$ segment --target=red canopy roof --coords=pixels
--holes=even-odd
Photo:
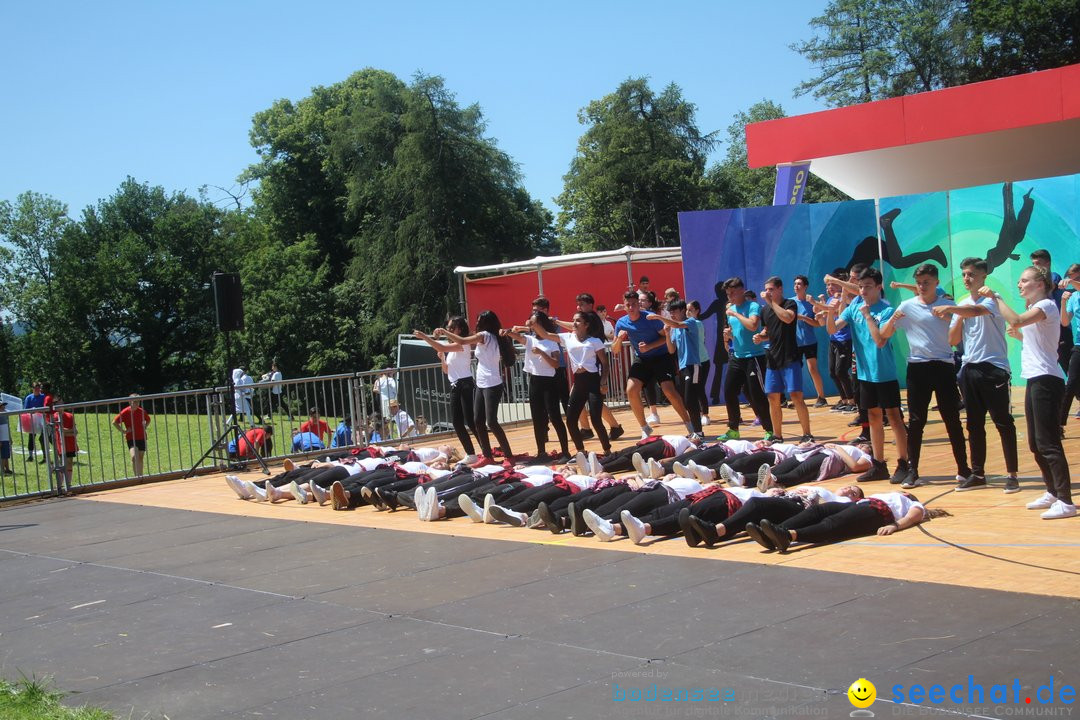
[[[754,168],[788,162],[811,160],[811,172],[857,199],[927,192],[1013,180],[1080,173],[1080,64],[1066,67],[748,125],[746,129],[749,166]]]

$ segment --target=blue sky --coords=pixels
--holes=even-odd
[[[810,37],[809,18],[822,12],[825,0],[754,2],[561,2],[285,2],[103,2],[10,3],[3,12],[5,35],[0,51],[3,103],[0,112],[0,199],[12,200],[26,189],[51,195],[68,204],[71,214],[112,194],[126,176],[194,194],[202,184],[228,187],[256,157],[248,138],[252,115],[280,98],[301,99],[315,86],[332,84],[365,67],[378,67],[408,80],[417,71],[442,76],[461,104],[479,103],[488,122],[488,134],[519,163],[526,189],[552,209],[582,130],[576,112],[632,76],[649,76],[655,90],[674,81],[697,107],[702,131],[725,130],[735,113],[766,97],[780,103],[790,115],[824,109],[813,97],[793,98],[792,89],[815,70],[788,45]]]

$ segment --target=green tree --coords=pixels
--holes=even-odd
[[[772,205],[776,174],[775,168],[767,167],[752,169],[748,167],[746,146],[745,127],[751,123],[787,117],[781,106],[771,100],[762,100],[745,111],[737,112],[727,130],[727,145],[724,160],[708,168],[707,181],[709,192],[709,206],[729,208]],[[808,179],[803,198],[803,202],[829,202],[851,199],[827,183],[812,175]]]
[[[998,77],[1051,68],[1080,61],[1080,4],[1073,0],[831,0],[823,14],[810,20],[814,36],[791,47],[816,65],[818,74],[796,87],[796,95],[810,93],[834,107],[943,88]]]
[[[254,196],[257,216],[264,219],[280,249],[310,240],[327,269],[310,276],[320,297],[325,297],[339,326],[328,329],[327,340],[312,347],[304,367],[326,371],[364,368],[373,357],[391,351],[398,333],[439,323],[456,302],[455,265],[488,263],[523,258],[552,248],[551,214],[526,193],[514,162],[488,138],[479,106],[460,107],[441,78],[419,75],[408,85],[385,71],[366,69],[297,102],[281,101],[256,116],[251,139],[262,159],[245,176],[260,181]]]
[[[587,126],[564,180],[564,190],[557,200],[562,209],[558,217],[558,234],[564,252],[617,248],[626,245],[672,245],[678,242],[677,212],[703,208],[706,197],[704,178],[706,158],[714,143],[712,135],[701,133],[695,123],[696,106],[684,99],[680,88],[672,82],[659,94],[653,93],[646,78],[634,78],[622,82],[615,92],[591,103],[578,114],[580,123]]]

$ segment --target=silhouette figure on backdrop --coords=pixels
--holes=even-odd
[[[716,342],[713,354],[713,368],[715,372],[709,395],[711,404],[720,404],[720,391],[722,387],[722,381],[723,369],[728,360],[728,353],[724,339],[724,330],[727,325],[727,317],[726,312],[728,302],[723,280],[714,285],[716,299],[699,315],[698,320],[703,321],[714,315],[716,316]]]
[[[893,267],[900,269],[913,267],[928,261],[935,261],[943,268],[948,266],[948,261],[943,248],[939,246],[927,250],[904,255],[893,228],[893,221],[902,211],[898,208],[894,208],[880,217],[879,222],[883,236],[883,243],[879,250],[877,237],[868,236],[857,245],[845,269],[849,270],[856,264],[871,265],[880,258]]]
[[[1023,196],[1021,208],[1018,214],[1014,213],[1013,188],[1013,182],[1006,182],[1003,186],[1003,220],[997,244],[988,251],[986,258],[989,274],[1008,260],[1018,260],[1021,256],[1012,252],[1023,240],[1030,222],[1034,206],[1034,200],[1030,197],[1034,189],[1030,189]]]

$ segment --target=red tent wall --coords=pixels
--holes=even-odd
[[[565,319],[571,318],[576,308],[575,297],[580,292],[590,292],[599,304],[606,304],[610,311],[621,299],[627,287],[627,269],[625,261],[599,264],[589,263],[547,269],[543,270],[543,294],[550,299],[553,315]],[[532,300],[540,292],[536,270],[506,275],[494,276],[467,281],[465,289],[470,326],[474,324],[476,316],[485,309],[494,310],[504,326],[522,323],[529,314]],[[650,277],[650,288],[660,296],[667,287],[674,287],[683,293],[682,262],[677,260],[670,262],[634,262],[631,267],[635,284],[642,274]]]

